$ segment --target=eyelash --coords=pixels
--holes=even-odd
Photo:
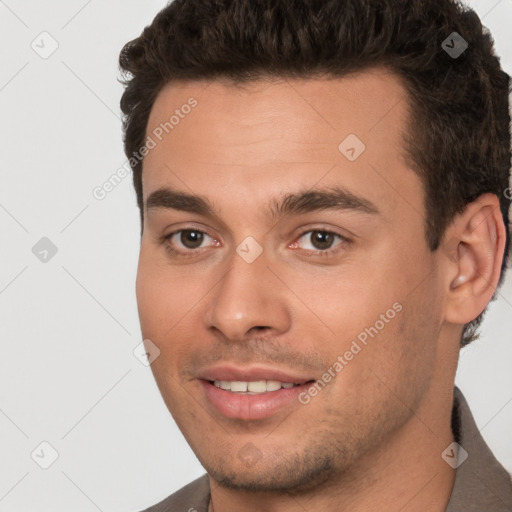
[[[326,250],[306,250],[313,256],[328,257],[333,255],[340,251],[342,246],[349,244],[352,241],[340,234],[332,231],[321,229],[316,229],[309,229],[301,233],[297,238],[298,241],[305,235],[309,233],[317,232],[325,234],[331,234],[341,240],[341,243],[334,247]],[[177,256],[186,258],[195,256],[200,252],[199,249],[191,249],[184,251],[178,250],[166,243],[165,246],[167,251],[173,256]],[[170,233],[162,237],[162,242],[166,242],[172,238],[175,235],[179,233],[188,231],[198,233],[212,237],[205,232],[198,229],[184,228]]]

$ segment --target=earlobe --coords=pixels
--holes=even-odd
[[[456,217],[447,232],[445,239],[449,239],[451,246],[455,245],[455,256],[443,260],[447,271],[447,297],[445,321],[461,325],[468,323],[478,316],[485,308],[492,297],[497,286],[500,275],[505,243],[505,228],[501,214],[498,198],[492,194],[484,194],[468,205],[464,212]]]

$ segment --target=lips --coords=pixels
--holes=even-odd
[[[239,393],[224,390],[205,380],[198,380],[202,389],[202,397],[207,409],[211,411],[214,415],[230,419],[244,420],[249,421],[267,419],[282,412],[287,414],[291,407],[305,407],[299,400],[299,395],[307,390],[309,384],[305,384],[257,394]]]
[[[220,366],[201,370],[198,379],[206,406],[215,414],[227,418],[243,420],[259,420],[271,417],[283,410],[292,407],[303,407],[298,399],[299,394],[305,391],[311,382],[315,380],[309,376],[301,375],[292,372],[261,367],[241,368],[230,366]],[[268,391],[251,392],[244,390],[249,383],[260,384],[264,381]],[[236,384],[236,390],[222,389],[228,385]],[[292,384],[285,387],[278,383]]]
[[[299,375],[301,374],[276,369],[260,367],[241,368],[227,365],[206,368],[199,372],[197,376],[200,379],[212,382],[217,381],[227,381],[231,382],[236,381],[240,382],[263,381],[276,381],[295,384],[303,384],[311,380],[315,380],[313,376],[309,375]]]

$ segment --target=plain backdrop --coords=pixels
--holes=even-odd
[[[122,45],[137,36],[166,3],[158,0],[94,0],[42,1],[0,0],[0,35],[2,46],[0,80],[0,162],[1,176],[0,199],[1,258],[0,291],[1,312],[0,403],[0,512],[52,512],[137,511],[155,503],[204,472],[164,405],[149,368],[140,363],[132,352],[141,340],[135,297],[135,284],[140,225],[130,175],[101,201],[91,193],[126,162],[122,149],[119,102],[122,92],[117,64]],[[482,434],[503,465],[512,473],[512,346],[510,334],[512,311],[512,276],[508,278],[485,318],[481,340],[463,350],[456,381],[468,400]],[[504,70],[512,74],[512,0],[483,0],[470,3],[493,34]]]

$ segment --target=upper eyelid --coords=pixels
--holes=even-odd
[[[304,231],[300,232],[301,233],[295,237],[298,239],[302,238],[305,235],[312,232],[320,232],[332,234],[341,238],[342,239],[346,240],[350,239],[347,236],[332,230],[328,229],[319,228],[315,228],[311,229],[311,228]]]

